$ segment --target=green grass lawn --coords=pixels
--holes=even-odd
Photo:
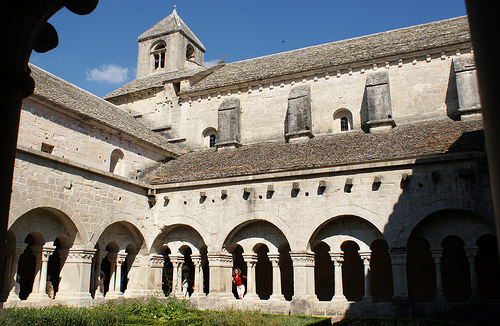
[[[202,311],[188,308],[185,302],[170,299],[165,301],[152,299],[147,301],[128,300],[118,303],[108,303],[104,305],[92,308],[76,308],[61,306],[42,308],[22,308],[16,309],[12,308],[0,310],[0,326],[9,326],[13,325],[26,326],[80,326],[151,325],[155,326],[168,325],[230,325],[240,326],[261,325],[265,326],[284,325],[296,326],[311,325],[330,325],[332,321],[328,318],[318,318],[310,316],[299,316],[283,315],[261,314],[257,312],[242,311],[236,310],[223,312],[217,311]]]

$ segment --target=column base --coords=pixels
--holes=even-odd
[[[118,291],[108,291],[105,296],[105,299],[114,299],[123,298],[123,293]]]
[[[28,302],[48,302],[52,300],[53,299],[50,299],[46,293],[31,293],[26,300]]]
[[[315,303],[318,303],[319,301],[316,295],[294,295],[290,303],[290,313],[294,315],[309,315],[312,313],[312,309]]]
[[[272,294],[269,299],[269,300],[274,301],[285,301],[285,298],[283,294]]]
[[[260,300],[259,296],[255,293],[248,293],[244,295],[243,300],[247,300],[245,301],[252,300]]]
[[[55,299],[61,300],[62,299],[66,300],[69,299],[91,299],[91,296],[89,292],[66,291],[65,291],[60,291],[55,294]]]
[[[17,294],[15,292],[11,291],[5,301],[6,302],[10,303],[11,302],[20,302],[21,300]]]

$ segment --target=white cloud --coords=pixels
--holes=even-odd
[[[214,60],[205,61],[204,64],[205,67],[210,67],[218,64],[220,59],[212,59]]]
[[[98,67],[90,70],[86,73],[88,81],[95,81],[104,83],[115,84],[122,83],[126,81],[128,76],[129,69],[112,64],[105,64]]]

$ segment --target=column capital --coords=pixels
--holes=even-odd
[[[164,266],[164,256],[159,254],[150,254],[149,257],[149,263],[150,267],[155,268],[163,268]]]
[[[471,257],[473,258],[477,256],[478,248],[478,247],[473,246],[475,247],[466,247],[464,248],[466,255],[469,259]]]
[[[310,266],[314,266],[315,258],[315,256],[313,252],[304,251],[301,251],[297,252],[290,252],[290,256],[294,267],[302,266],[306,267]]]
[[[53,253],[56,249],[56,246],[50,245],[44,245],[42,249],[42,260],[44,261],[48,261],[49,258]]]
[[[389,250],[389,254],[391,261],[392,265],[406,265],[407,261],[408,252],[408,248],[404,247],[399,247],[401,248],[390,248]]]
[[[364,264],[369,264],[371,257],[371,250],[367,250],[369,251],[358,251],[359,254],[361,259],[362,259]]]
[[[97,253],[95,254],[98,260],[101,260],[105,258],[108,253],[108,252],[104,250],[100,250],[95,252]]]
[[[169,254],[168,256],[171,262],[174,266],[177,264],[179,265],[183,263],[184,263],[184,256],[177,254]]]
[[[123,252],[119,252],[118,254],[117,252],[117,257],[116,259],[117,263],[121,265],[126,260],[127,256],[127,254]]]
[[[255,253],[249,253],[247,254],[243,253],[242,256],[245,262],[245,263],[253,265],[257,263],[258,259],[258,255]]]
[[[92,263],[92,258],[93,258],[96,251],[95,249],[69,249],[67,255],[66,263]]]
[[[202,264],[202,258],[200,254],[195,254],[197,255],[191,255],[191,259],[194,265],[197,266],[198,266]]]
[[[434,260],[441,258],[443,253],[443,248],[430,248],[430,251]]]
[[[278,267],[279,265],[280,254],[278,253],[268,253],[268,257],[270,261],[271,262],[273,267]]]
[[[331,260],[335,263],[333,264],[338,264],[340,265],[344,260],[344,256],[343,252],[329,252]]]
[[[24,251],[27,246],[27,244],[25,243],[7,243],[6,248],[7,253],[11,254],[14,257],[19,257]]]

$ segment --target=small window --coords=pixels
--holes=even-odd
[[[349,129],[349,125],[348,118],[344,116],[345,117],[341,117],[340,122],[341,131],[348,131]]]
[[[166,47],[164,43],[160,43],[156,45],[155,45],[151,51],[151,55],[153,56],[154,62],[154,70],[162,68],[166,67],[165,66]]]
[[[52,152],[54,148],[54,147],[55,146],[51,145],[45,143],[42,143],[41,146],[41,151],[49,154],[52,154]]]
[[[211,134],[209,137],[209,147],[215,147],[216,141],[216,136],[215,134]]]
[[[186,50],[186,60],[193,59],[194,57],[194,47],[190,44],[188,44]]]
[[[123,173],[123,162],[124,155],[122,151],[118,149],[116,149],[111,153],[110,160],[110,165],[109,172],[116,174],[122,175]]]
[[[336,111],[333,116],[333,128],[332,130],[334,133],[347,131],[352,130],[352,114],[349,110],[345,108],[341,108]]]

